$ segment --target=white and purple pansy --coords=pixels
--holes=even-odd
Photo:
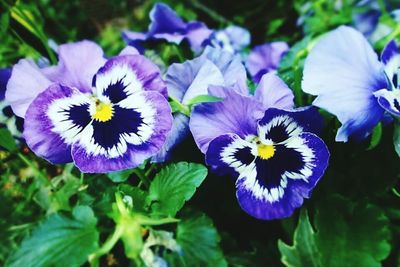
[[[309,132],[306,125],[302,123],[307,117],[308,110],[291,112],[275,109],[268,109],[263,117],[257,124],[258,128],[257,133],[247,135],[243,137],[232,133],[219,136],[210,143],[206,155],[207,164],[217,169],[228,169],[239,177],[236,179],[237,197],[240,205],[247,213],[256,218],[269,220],[282,218],[291,216],[294,210],[302,205],[304,198],[309,198],[312,190],[323,174],[328,164],[329,153],[325,144],[318,136]]]
[[[65,85],[61,81],[51,84],[40,92],[29,106],[25,114],[24,137],[29,147],[38,155],[55,164],[74,161],[75,165],[83,172],[100,173],[121,170],[138,166],[146,159],[156,154],[162,146],[171,127],[172,121],[171,109],[166,99],[166,87],[160,76],[159,68],[141,55],[123,55],[108,59],[92,78],[92,85],[90,89]]]
[[[400,57],[398,45],[392,40],[383,50],[380,61],[369,43],[361,33],[348,26],[342,26],[325,35],[311,51],[305,62],[303,77],[302,88],[305,92],[317,96],[312,105],[320,107],[335,115],[342,124],[336,135],[336,141],[346,142],[350,137],[356,140],[361,140],[367,137],[376,125],[385,118],[385,110],[396,116],[400,116],[400,95],[398,87],[398,73],[400,65]]]
[[[200,104],[194,108],[190,121],[190,128],[197,144],[202,152],[206,154],[206,163],[219,173],[228,173],[236,177],[237,198],[242,209],[252,216],[261,219],[269,220],[287,217],[293,213],[295,209],[301,206],[304,198],[309,198],[312,190],[322,176],[328,164],[329,153],[325,144],[315,133],[319,132],[322,125],[322,118],[314,107],[309,107],[293,110],[293,95],[289,88],[275,75],[271,73],[263,76],[254,96],[246,96],[239,93],[232,88],[220,87],[210,87],[208,92],[212,95],[224,98],[221,102]]]

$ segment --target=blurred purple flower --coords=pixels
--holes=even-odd
[[[255,83],[258,83],[263,75],[269,72],[273,72],[277,70],[280,62],[283,57],[289,49],[288,43],[284,42],[273,42],[257,46],[253,48],[246,61],[246,67]]]
[[[254,96],[240,94],[235,88],[216,86],[209,87],[209,94],[223,98],[221,102],[199,104],[194,108],[190,121],[190,129],[198,146],[202,152],[206,154],[206,163],[219,173],[229,173],[236,177],[236,194],[240,205],[244,211],[256,218],[268,220],[289,217],[303,202],[303,198],[309,198],[312,190],[323,174],[328,164],[329,153],[323,141],[313,133],[319,132],[322,125],[322,119],[316,109],[311,107],[293,110],[293,94],[286,84],[272,72],[263,76]]]
[[[250,34],[248,30],[238,26],[232,25],[224,29],[215,31],[211,34],[209,39],[204,42],[205,45],[210,45],[214,47],[220,48],[228,52],[233,53],[238,53],[250,44],[251,38]]]
[[[187,40],[194,51],[199,52],[202,48],[202,43],[211,36],[212,31],[208,29],[206,25],[203,23],[195,21],[189,22],[184,22],[168,5],[161,3],[156,3],[150,13],[150,17],[151,23],[147,32],[145,33],[127,31],[123,31],[123,37],[127,43],[134,46],[138,46],[143,41],[154,39],[164,39],[169,42],[179,44],[184,40]]]
[[[390,42],[383,51],[380,62],[378,56],[363,35],[352,28],[346,26],[342,26],[325,35],[310,53],[305,62],[302,87],[305,92],[317,96],[313,104],[328,111],[336,116],[342,124],[337,133],[336,141],[346,142],[350,136],[356,140],[361,140],[368,136],[372,130],[384,117],[385,109],[393,114],[400,112],[400,108],[398,104],[400,100],[397,85],[397,73],[400,66],[400,56],[398,47],[394,41]]]

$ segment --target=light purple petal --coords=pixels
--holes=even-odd
[[[275,73],[269,73],[262,76],[261,80],[256,89],[254,96],[256,100],[260,101],[263,105],[265,109],[271,108],[271,107],[283,109],[292,109],[294,106],[294,96],[292,91]]]
[[[246,29],[238,26],[232,25],[230,25],[223,30],[228,36],[230,40],[230,42],[235,51],[239,51],[241,50],[250,44],[251,40],[250,32]]]
[[[76,88],[83,92],[92,92],[92,80],[94,75],[106,61],[104,57],[102,49],[96,43],[86,40],[78,42],[60,45],[58,50],[59,62],[57,66],[52,67],[42,70],[48,78],[54,82],[58,82],[64,85]]]
[[[391,91],[390,91],[386,89],[382,89],[380,90],[375,92],[374,95],[376,96],[381,107],[385,109],[385,110],[398,117],[400,116],[400,89],[395,89]]]
[[[25,117],[25,113],[29,106],[39,93],[43,92],[46,88],[50,86],[52,82],[47,78],[43,74],[39,68],[31,61],[22,59],[12,68],[12,73],[7,85],[7,89],[5,95],[6,100],[12,107],[13,111],[16,115],[21,117]]]
[[[104,122],[96,122],[95,120],[85,128],[77,142],[72,145],[72,153],[73,159],[76,165],[82,172],[93,173],[101,173],[120,170],[137,167],[147,159],[155,155],[162,147],[171,128],[172,122],[172,118],[170,106],[164,96],[156,92],[147,91],[140,91],[134,93],[118,103],[114,105],[114,112],[111,120]]]
[[[139,51],[135,48],[136,47],[130,46],[129,45],[125,47],[119,54],[119,56],[130,55],[140,55]]]
[[[256,124],[257,120],[263,116],[264,110],[261,104],[250,97],[244,96],[238,93],[233,88],[215,87],[210,87],[209,90],[210,95],[212,95],[223,98],[225,99],[219,102],[198,104],[194,108],[189,123],[190,129],[197,145],[204,154],[207,151],[208,145],[213,139],[221,135],[232,133],[239,135],[242,139],[248,135],[255,134],[257,129]]]
[[[204,45],[203,45],[205,41],[209,38],[213,31],[208,28],[204,23],[195,21],[187,24],[186,33],[185,37],[186,37],[193,51],[197,54],[202,50]]]
[[[75,89],[57,84],[53,84],[37,96],[28,108],[25,118],[23,135],[28,145],[35,154],[44,158],[54,164],[72,162],[71,153],[71,145],[76,137],[83,129],[91,118],[89,113],[90,99],[79,91]]]
[[[225,80],[224,85],[228,87],[234,86],[238,91],[244,95],[248,95],[249,93],[247,85],[247,77],[245,68],[239,55],[235,55],[219,48],[214,48],[207,45],[201,57],[205,57],[213,62],[220,70],[223,75]]]
[[[248,70],[254,81],[254,82],[258,83],[263,75],[266,73],[277,70],[277,69],[282,58],[290,48],[286,42],[271,42],[273,43],[268,43],[254,47],[248,57],[246,61],[246,66]]]
[[[362,139],[369,135],[373,128],[380,120],[383,114],[383,109],[381,108],[373,95],[373,92],[388,87],[386,76],[383,69],[383,65],[378,61],[378,57],[364,37],[357,31],[349,27],[342,26],[324,36],[310,53],[306,60],[304,68],[302,88],[307,93],[318,96],[313,104],[337,116],[342,125],[337,134],[336,139],[338,141],[347,142],[349,135],[357,139]]]

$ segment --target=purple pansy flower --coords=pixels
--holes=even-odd
[[[192,60],[185,61],[184,63],[174,63],[168,69],[165,80],[166,82],[169,96],[174,98],[184,105],[188,105],[191,99],[197,96],[209,94],[207,88],[211,85],[233,86],[243,94],[248,94],[248,89],[246,83],[246,71],[239,56],[234,55],[219,48],[206,47],[202,55]],[[174,120],[171,132],[168,136],[165,144],[161,150],[152,160],[156,162],[162,162],[169,158],[171,150],[184,138],[188,135],[189,131],[188,126],[189,118],[185,115],[177,112],[174,116]]]
[[[336,141],[346,142],[350,136],[357,140],[361,140],[369,135],[374,127],[383,119],[385,109],[395,115],[400,112],[400,108],[398,104],[400,100],[397,85],[397,72],[400,65],[400,57],[398,47],[394,41],[390,42],[383,51],[380,62],[378,56],[362,34],[352,28],[346,26],[342,26],[324,36],[310,53],[305,62],[302,87],[305,92],[317,96],[313,104],[337,116],[342,125],[338,131]]]
[[[157,3],[150,12],[151,23],[147,32],[145,33],[127,31],[123,31],[123,37],[127,42],[129,44],[135,46],[146,40],[153,39],[163,39],[176,44],[180,44],[183,40],[187,40],[194,51],[199,52],[202,48],[202,43],[209,37],[212,32],[205,24],[197,21],[185,22],[167,5],[162,3]]]
[[[237,199],[243,210],[255,218],[268,220],[288,217],[303,203],[303,199],[310,197],[311,192],[323,174],[328,164],[329,153],[326,146],[322,140],[314,134],[320,130],[322,120],[315,108],[311,107],[293,110],[293,93],[273,72],[263,76],[254,96],[246,96],[237,92],[234,88],[229,88],[218,86],[210,86],[209,94],[223,98],[222,102],[200,104],[194,107],[190,121],[190,128],[197,144],[201,151],[206,154],[206,163],[218,172],[233,174],[236,178]]]
[[[82,54],[76,48],[78,47],[60,46],[60,61],[57,66],[40,69],[28,61],[22,61],[14,68],[7,89],[6,98],[12,96],[14,107],[25,116],[24,137],[29,147],[38,155],[55,164],[74,161],[75,165],[83,172],[98,173],[134,168],[153,155],[161,148],[171,127],[172,121],[171,109],[166,99],[167,95],[166,85],[161,79],[160,71],[155,65],[144,57],[139,55],[130,55],[133,50],[124,50],[120,55],[107,60],[101,57],[98,50],[93,61],[102,61],[102,65],[95,67],[88,55]],[[29,100],[26,112],[18,105]],[[35,92],[26,97],[23,92],[33,89]],[[31,83],[24,83],[17,80],[20,74],[23,81],[34,81]],[[62,48],[69,48],[68,53]],[[18,93],[23,101],[18,99]],[[22,73],[25,68],[28,72]]]
[[[288,43],[284,42],[271,42],[273,43],[268,43],[254,47],[250,53],[246,61],[246,67],[255,83],[258,83],[264,74],[272,71],[273,72],[277,70],[280,62],[283,57],[289,49]]]
[[[251,38],[250,34],[248,30],[238,26],[232,25],[222,30],[215,31],[211,34],[209,39],[204,42],[204,45],[210,45],[214,47],[219,48],[232,53],[238,53],[250,44]]]

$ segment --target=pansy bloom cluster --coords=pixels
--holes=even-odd
[[[396,266],[400,257],[398,241],[400,212],[399,166],[397,162],[400,151],[400,18],[398,2],[390,0],[308,1],[263,3],[251,1],[230,4],[195,1],[142,2],[100,3],[90,8],[90,16],[76,9],[76,3],[64,3],[68,8],[61,12],[57,3],[47,15],[39,16],[50,4],[43,0],[33,4],[22,1],[4,1],[5,13],[0,15],[0,35],[5,46],[0,51],[0,187],[4,220],[0,220],[4,245],[0,246],[0,265],[12,267],[27,266],[137,266],[159,267],[174,266],[285,266],[289,267]],[[76,15],[76,21],[66,21],[72,10]],[[114,10],[126,15],[113,18]],[[47,33],[50,24],[58,30]],[[78,39],[93,36],[95,41]]]

